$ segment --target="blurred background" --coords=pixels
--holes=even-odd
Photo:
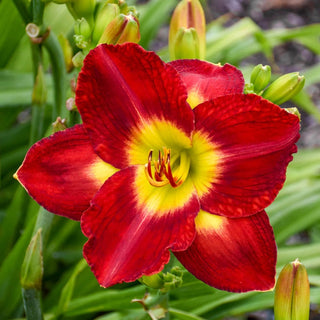
[[[78,223],[58,216],[50,217],[32,200],[12,176],[22,162],[30,145],[44,136],[52,133],[52,123],[59,115],[67,119],[65,123],[70,126],[80,120],[77,111],[71,108],[65,109],[65,101],[74,97],[73,87],[82,63],[62,71],[57,68],[58,59],[51,47],[45,45],[42,56],[46,97],[42,103],[41,122],[32,116],[35,107],[32,95],[34,88],[34,76],[38,72],[34,69],[30,40],[25,30],[27,20],[14,4],[20,2],[29,4],[28,0],[0,0],[0,228],[0,319],[21,319],[25,317],[22,300],[20,278],[21,265],[39,213],[48,218],[50,229],[46,233],[46,245],[43,251],[44,267],[41,294],[44,319],[99,320],[115,320],[152,319],[139,303],[131,303],[131,299],[142,299],[146,291],[145,287],[138,282],[118,285],[108,289],[101,289],[82,258],[82,247],[86,239],[82,234]],[[297,71],[306,77],[304,90],[281,107],[298,107],[301,114],[301,138],[298,143],[299,151],[288,169],[286,184],[275,201],[267,210],[275,235],[279,251],[277,269],[278,273],[285,264],[298,258],[307,268],[311,285],[310,320],[320,319],[320,2],[316,0],[208,0],[202,2],[207,21],[207,47],[206,60],[216,63],[230,63],[240,68],[249,84],[251,69],[259,63],[271,65],[273,80],[283,74]],[[273,320],[273,292],[236,294],[220,291],[205,285],[186,272],[182,286],[168,292],[170,319],[202,320],[207,319]],[[131,5],[135,5],[139,15],[141,38],[140,43],[144,48],[156,51],[165,61],[169,61],[168,38],[170,16],[179,1],[173,0],[151,0],[147,1],[126,1]],[[43,20],[57,40],[56,44],[65,49],[63,44],[66,38],[70,43],[71,57],[80,51],[74,40],[74,19],[64,4],[48,2],[45,7]],[[52,116],[59,107],[61,111]]]

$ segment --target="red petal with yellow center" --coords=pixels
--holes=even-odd
[[[272,202],[282,187],[285,179],[287,165],[292,159],[292,155],[297,149],[295,144],[299,137],[299,118],[264,99],[256,95],[229,95],[201,105],[194,110],[196,119],[196,132],[211,142],[218,156],[215,167],[216,171],[206,189],[199,194],[202,209],[212,213],[224,215],[228,217],[237,217],[246,216],[261,211]]]
[[[136,44],[129,43],[115,46],[107,45],[101,45],[90,52],[84,61],[84,65],[78,79],[78,84],[76,92],[76,102],[89,135],[96,151],[102,159],[118,168],[123,168],[129,165],[126,149],[131,142],[132,132],[155,121],[167,121],[190,137],[194,126],[194,119],[192,111],[186,102],[187,94],[184,86],[179,76],[174,68],[163,63],[155,53],[146,51]]]
[[[195,240],[187,250],[182,252],[175,252],[175,254],[182,264],[194,275],[202,281],[216,288],[233,292],[244,292],[254,290],[258,290],[263,291],[272,289],[275,283],[276,249],[272,228],[269,223],[268,217],[264,211],[249,217],[233,219],[220,216],[213,215],[201,210],[196,219],[196,228],[197,232]]]
[[[195,191],[191,183],[186,182],[174,190],[170,185],[157,188],[150,185],[145,176],[144,166],[132,166],[118,172],[108,179],[92,201],[92,206],[82,215],[81,226],[84,233],[89,239],[84,248],[84,256],[101,285],[107,287],[124,281],[129,282],[136,280],[143,275],[147,275],[159,272],[169,260],[169,248],[178,251],[187,249],[193,241],[195,234],[194,220],[199,210],[199,202]]]
[[[178,71],[188,91],[188,101],[191,107],[193,108],[206,101],[211,100],[217,97],[230,94],[243,93],[244,87],[244,80],[241,71],[229,64],[225,64],[224,66],[203,61],[197,60],[178,60],[168,63],[171,65]]]
[[[81,124],[74,127],[58,132],[51,136],[41,140],[31,147],[27,154],[25,159],[15,176],[33,198],[41,205],[49,211],[72,219],[79,220],[82,213],[90,206],[90,201],[108,177],[116,171],[116,169],[102,161],[94,152],[91,144],[85,130]]]

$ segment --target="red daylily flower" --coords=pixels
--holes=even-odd
[[[211,286],[230,291],[269,290],[274,286],[276,255],[276,247],[272,229],[264,209],[272,202],[283,185],[287,166],[296,150],[295,142],[299,139],[299,118],[258,96],[242,94],[244,85],[242,73],[230,64],[222,66],[196,60],[180,60],[165,64],[156,54],[146,51],[135,43],[115,46],[101,45],[88,54],[78,80],[76,101],[83,123],[39,141],[29,151],[16,176],[34,199],[48,210],[60,215],[81,221],[82,231],[89,239],[84,248],[84,256],[101,285],[107,287],[124,281],[128,282],[159,272],[169,260],[169,248],[191,273]]]

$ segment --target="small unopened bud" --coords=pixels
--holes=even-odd
[[[66,100],[66,107],[68,111],[73,111],[77,110],[77,108],[75,104],[75,99],[72,97]]]
[[[45,76],[42,65],[39,65],[38,70],[36,77],[32,94],[32,102],[33,104],[41,106],[42,105],[47,101],[47,89],[45,81]]]
[[[280,274],[276,285],[275,292],[274,312],[275,320],[308,320],[309,318],[310,290],[307,272],[305,267],[297,260],[286,265],[282,270]]]
[[[56,121],[52,123],[53,134],[54,133],[60,131],[62,131],[66,129],[67,127],[66,123],[66,119],[62,119],[61,117],[57,117]]]
[[[271,67],[268,65],[264,65],[260,64],[256,66],[255,66],[251,74],[250,82],[254,85],[254,91],[255,93],[259,93],[268,85],[271,78]]]
[[[99,9],[96,16],[95,23],[95,24],[92,37],[93,43],[98,43],[99,40],[107,26],[114,18],[120,14],[120,10],[118,5],[110,3],[104,3]]]
[[[206,38],[205,31],[205,19],[204,12],[199,0],[182,0],[177,6],[173,13],[170,24],[169,35],[169,48],[170,56],[172,60],[177,59],[176,55],[177,49],[177,37],[181,37],[181,28],[187,30],[194,29],[193,35],[189,34],[189,39],[194,38],[197,34],[197,49],[199,53],[199,59],[204,59],[205,57]],[[182,48],[177,51],[182,52]],[[178,43],[182,44],[181,39]]]
[[[180,267],[176,266],[171,269],[171,271],[166,273],[160,272],[156,274],[149,276],[144,276],[139,279],[140,282],[151,288],[156,289],[160,289],[160,291],[164,293],[170,291],[170,290],[181,286],[183,282],[183,272]]]
[[[251,83],[246,83],[244,89],[244,93],[247,94],[255,93],[254,89],[254,85]]]
[[[88,21],[90,25],[93,25],[93,14],[95,9],[96,1],[97,0],[71,0],[67,2],[67,6],[70,12],[73,16],[76,19],[80,19],[83,17]]]
[[[131,42],[138,43],[140,40],[140,34],[139,23],[137,19],[133,15],[129,14],[129,15],[120,14],[110,22],[104,31],[99,41],[99,44],[103,43],[112,44],[121,44],[127,42]]]
[[[159,289],[163,288],[164,283],[162,275],[162,273],[158,273],[150,276],[142,276],[139,280],[140,282],[149,287],[155,289]]]
[[[42,244],[42,234],[40,228],[31,240],[26,252],[26,254],[22,265],[21,274],[21,284],[22,288],[27,289],[36,289],[40,290],[42,281],[43,271],[43,267]]]
[[[194,28],[190,28],[188,29],[184,28],[180,28],[175,39],[174,48],[174,53],[175,59],[200,59],[199,36],[198,38],[197,32]]]
[[[264,91],[262,95],[265,99],[269,100],[274,103],[279,105],[289,100],[296,95],[302,90],[304,86],[305,80],[304,76],[300,76],[298,72],[286,74],[280,77],[270,84],[270,86]]]
[[[91,34],[91,28],[89,24],[85,18],[80,18],[82,19],[77,19],[74,26],[74,31],[76,35],[81,35],[85,38],[83,39],[89,39]]]
[[[85,56],[84,55],[80,50],[79,52],[78,52],[73,56],[72,60],[73,64],[76,68],[80,68],[82,67]]]
[[[75,31],[74,39],[77,46],[82,49],[86,48],[88,45],[89,40],[90,42],[91,28],[89,24],[85,18],[80,18],[82,19],[77,19],[74,26],[74,33]]]

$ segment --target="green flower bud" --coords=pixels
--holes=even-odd
[[[183,37],[181,33],[181,28],[187,30],[194,29],[197,36],[197,40],[195,41],[195,33],[190,30],[183,41],[186,42],[197,42],[197,48],[199,59],[204,59],[205,57],[206,38],[205,29],[205,18],[202,6],[198,0],[182,0],[177,6],[172,16],[170,24],[169,35],[169,48],[170,56],[172,60],[177,59],[176,55],[176,49],[177,37],[179,37],[179,43],[181,43]]]
[[[100,7],[97,13],[95,21],[95,24],[92,37],[93,43],[97,43],[102,35],[107,26],[114,18],[120,14],[120,10],[118,5],[106,3]]]
[[[247,83],[246,85],[245,83],[244,92],[246,94],[255,93],[254,90],[254,85],[251,83]]]
[[[36,105],[43,105],[47,100],[47,89],[45,81],[45,76],[42,65],[39,65],[38,70],[35,81],[32,94],[32,103]]]
[[[66,119],[62,119],[61,117],[57,117],[56,121],[52,123],[52,125],[53,133],[57,133],[56,132],[65,130],[67,128],[66,123]]]
[[[170,290],[181,286],[183,282],[183,272],[180,267],[177,266],[172,268],[170,272],[165,273],[161,272],[158,272],[160,273],[149,276],[144,276],[139,279],[140,282],[151,288],[155,289],[159,289],[163,293],[170,291]]]
[[[75,35],[79,35],[83,36],[84,39],[87,40],[90,38],[91,32],[91,28],[89,24],[85,18],[80,18],[82,19],[77,19],[75,23],[74,28]]]
[[[277,79],[264,91],[262,95],[265,99],[269,100],[274,103],[279,105],[285,102],[290,99],[296,95],[302,90],[304,86],[305,80],[304,76],[300,76],[298,72],[286,74]]]
[[[255,66],[251,74],[251,78],[250,81],[254,86],[254,91],[255,93],[259,93],[268,85],[271,78],[271,67],[268,65],[262,66],[264,65],[260,64],[256,66]]]
[[[73,65],[77,68],[81,68],[83,66],[83,62],[85,57],[83,53],[80,51],[78,52],[74,55],[72,59]]]
[[[90,25],[93,25],[93,14],[95,9],[96,1],[97,0],[71,0],[67,2],[67,6],[70,12],[75,19],[81,19],[83,16],[88,21]]]
[[[193,28],[185,29],[187,28],[180,28],[176,36],[174,46],[174,58],[177,59],[200,59],[200,49],[199,38],[197,34],[197,31]]]
[[[286,265],[282,270],[280,274],[276,285],[275,292],[274,312],[275,320],[308,320],[309,318],[310,290],[307,272],[305,267],[297,260]]]
[[[113,44],[121,44],[127,42],[131,42],[138,43],[140,40],[140,34],[139,23],[137,19],[132,15],[126,15],[120,14],[109,23],[101,37],[98,44],[102,43]]]
[[[43,271],[43,267],[42,244],[42,237],[41,230],[40,228],[31,240],[26,252],[21,271],[21,284],[22,288],[27,289],[36,289],[40,290],[42,281]]]
[[[74,40],[78,48],[79,48],[83,49],[87,47],[89,42],[90,42],[91,29],[89,24],[85,18],[80,18],[82,19],[77,19],[74,26],[74,30],[75,34],[74,36]]]
[[[139,280],[140,282],[149,287],[155,289],[159,289],[163,288],[164,282],[162,275],[162,273],[158,273],[150,276],[142,276]]]

